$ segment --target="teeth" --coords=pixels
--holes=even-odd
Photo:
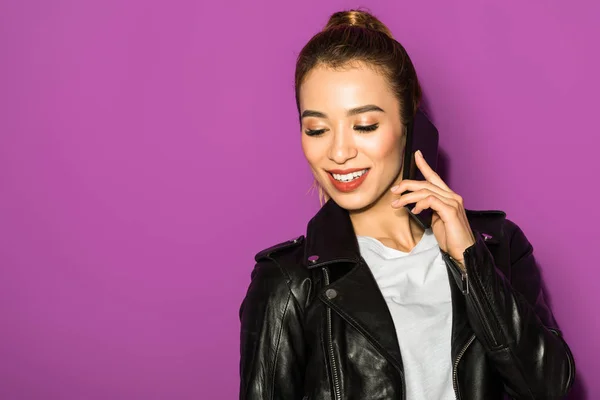
[[[349,182],[358,178],[368,171],[365,168],[364,170],[342,175],[340,174],[332,174],[335,180],[343,182]]]

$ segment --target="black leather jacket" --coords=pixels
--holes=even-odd
[[[251,282],[240,311],[241,326],[240,399],[348,400],[405,399],[402,359],[391,315],[374,278],[359,252],[356,237],[347,212],[330,200],[309,223],[306,238],[302,237],[272,247],[257,254]],[[458,400],[487,400],[502,399],[505,392],[517,399],[546,399],[563,397],[572,386],[575,370],[573,358],[544,299],[540,274],[532,253],[532,247],[520,229],[499,211],[466,211],[477,242],[465,251],[466,274],[462,274],[448,254],[442,254],[449,271],[453,312],[451,356],[454,389]]]

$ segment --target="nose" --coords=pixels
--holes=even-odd
[[[329,151],[328,157],[337,164],[342,165],[357,155],[357,150],[354,141],[353,135],[351,131],[347,129],[339,129],[334,133],[332,142]]]

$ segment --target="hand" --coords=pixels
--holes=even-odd
[[[464,261],[463,254],[466,249],[473,245],[476,241],[466,216],[462,197],[451,190],[433,169],[427,163],[419,150],[415,154],[416,165],[427,181],[405,180],[391,189],[394,194],[401,194],[406,191],[411,191],[401,196],[392,203],[392,208],[401,208],[407,204],[416,203],[412,213],[418,214],[422,210],[429,208],[433,210],[431,228],[437,240],[441,250],[446,252],[464,268]]]

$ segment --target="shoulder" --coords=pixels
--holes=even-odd
[[[466,214],[472,229],[481,234],[486,241],[492,242],[507,241],[510,245],[515,239],[518,241],[523,240],[525,237],[522,230],[515,222],[508,218],[505,212],[500,210],[466,210]]]
[[[240,308],[239,314],[243,325],[264,317],[264,307],[270,307],[274,310],[284,310],[291,301],[297,304],[304,304],[300,302],[306,297],[301,289],[299,273],[301,269],[292,262],[294,254],[303,249],[304,237],[301,236],[266,248],[258,252],[254,257],[256,262],[251,274],[250,283]]]
[[[507,221],[505,212],[500,210],[474,210],[466,209],[466,215],[472,230],[482,235],[483,239],[489,242],[497,242],[503,240],[506,232],[505,227]]]
[[[517,260],[533,252],[533,247],[527,238],[519,225],[507,217],[505,212],[498,210],[466,210],[467,216],[472,229],[476,233],[481,237],[491,250],[499,247],[512,261]],[[500,253],[494,252],[497,257]]]
[[[258,279],[263,281],[266,277],[270,283],[270,286],[274,285],[280,288],[285,285],[299,300],[306,297],[305,289],[310,286],[310,272],[306,267],[303,261],[304,257],[305,236],[301,236],[273,245],[258,252],[255,256],[256,266],[253,272],[253,280]]]
[[[286,253],[303,246],[304,242],[304,236],[300,236],[295,238],[279,243],[264,249],[258,252],[254,257],[256,262],[263,260],[269,259],[272,257],[278,257],[283,255]]]

